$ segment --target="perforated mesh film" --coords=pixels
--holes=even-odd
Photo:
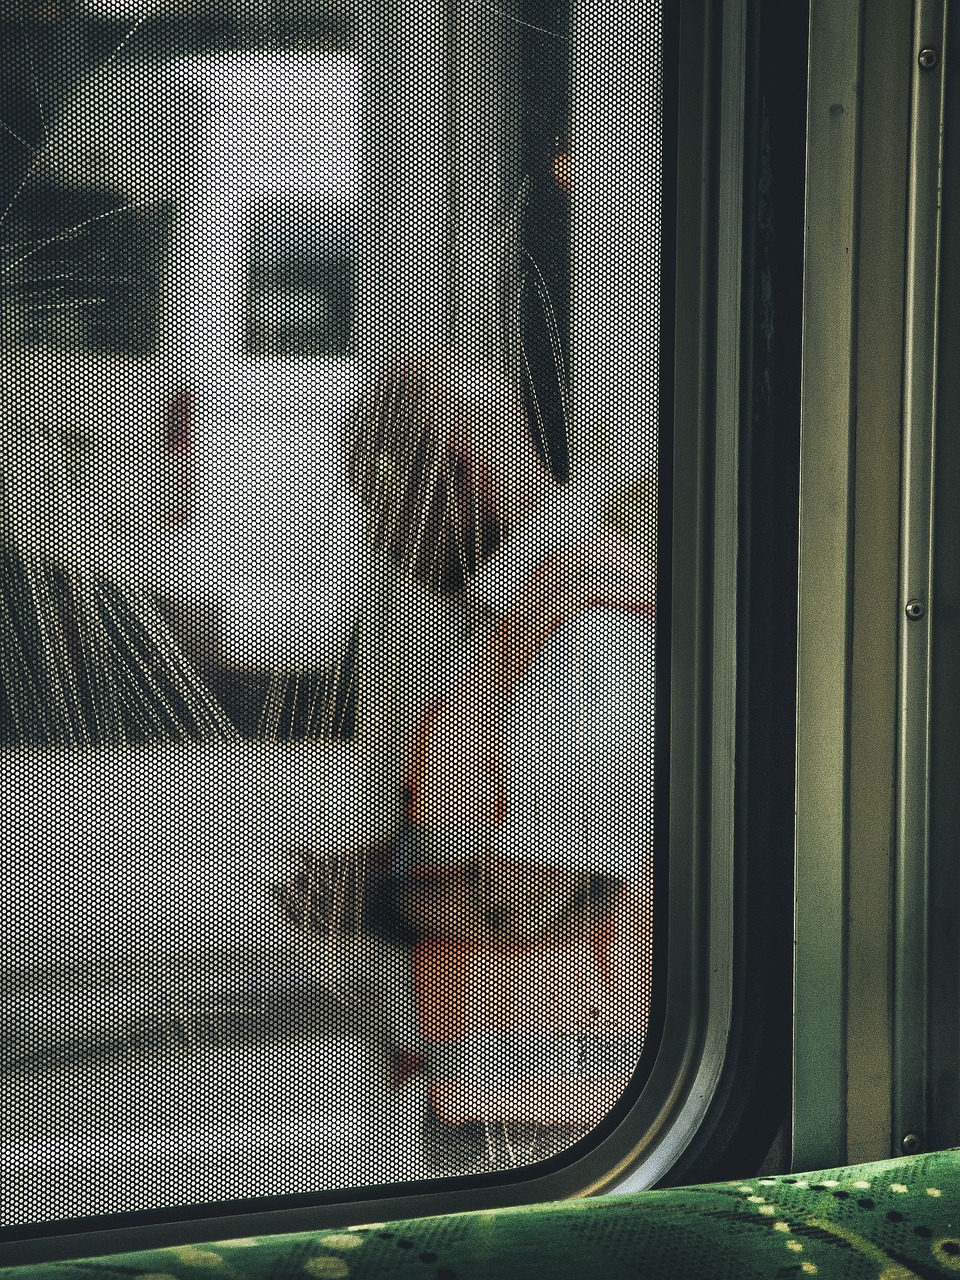
[[[650,1022],[654,843],[653,798],[660,243],[661,58],[659,4],[442,0],[137,6],[136,0],[29,0],[3,14],[1,359],[0,732],[9,803],[3,839],[1,1224],[53,1224],[524,1168],[565,1151],[603,1123],[634,1077]]]

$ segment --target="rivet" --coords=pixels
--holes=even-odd
[[[936,50],[925,46],[920,52],[918,56],[918,63],[922,70],[931,70],[937,66],[939,60],[939,56]]]
[[[925,615],[926,610],[924,605],[920,600],[912,599],[906,604],[905,611],[908,620],[915,621],[922,619]]]
[[[900,1143],[900,1147],[903,1154],[908,1155],[917,1154],[921,1149],[922,1144],[920,1136],[917,1133],[911,1132],[903,1136]]]

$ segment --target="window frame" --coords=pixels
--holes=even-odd
[[[224,1214],[221,1206],[193,1206],[176,1220],[42,1236],[5,1245],[5,1262],[40,1261],[244,1235],[281,1232],[640,1189],[674,1176],[718,1101],[734,1033],[736,968],[736,758],[742,712],[738,660],[741,549],[739,524],[742,388],[745,132],[752,0],[726,0],[722,8],[701,0],[665,3],[666,103],[676,106],[676,133],[665,127],[676,169],[673,202],[668,197],[662,260],[674,269],[675,289],[665,308],[663,345],[671,388],[662,408],[661,477],[672,498],[662,506],[659,546],[669,566],[663,570],[658,624],[670,648],[658,674],[661,778],[670,779],[656,800],[667,865],[658,871],[654,1026],[638,1079],[615,1114],[616,1126],[579,1157],[546,1172],[472,1177],[418,1184],[391,1196],[376,1188],[337,1191],[319,1203]]]

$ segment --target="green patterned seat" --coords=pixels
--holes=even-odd
[[[695,1277],[699,1280],[742,1280],[816,1276],[823,1280],[884,1280],[960,1276],[960,1149],[811,1173],[551,1203],[533,1206],[167,1248],[113,1256],[2,1269],[3,1280],[284,1280],[504,1280],[540,1276],[555,1280],[653,1280],[659,1277]]]

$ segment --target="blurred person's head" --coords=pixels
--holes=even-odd
[[[444,595],[457,592],[556,483],[535,445],[519,395],[506,379],[478,363],[461,360],[449,352],[413,358],[382,375],[356,409],[347,440],[349,474],[367,511],[371,548],[388,553],[405,572]]]

